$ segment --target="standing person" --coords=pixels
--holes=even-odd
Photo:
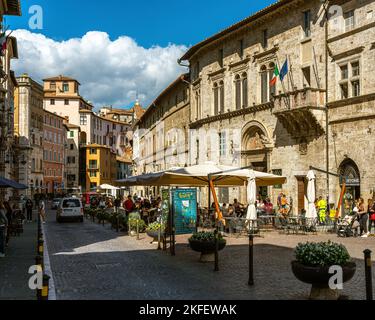
[[[8,232],[9,225],[8,218],[7,220],[6,214],[6,210],[4,206],[3,202],[0,201],[0,225],[4,225],[4,229],[2,229],[2,234],[0,234],[0,258],[4,258],[5,256],[6,239],[7,239],[9,231]]]
[[[46,222],[46,214],[45,210],[46,208],[44,200],[41,200],[39,203],[39,213],[42,219],[42,223],[45,224]]]
[[[133,196],[129,195],[127,200],[125,201],[123,207],[124,205],[125,212],[126,210],[127,215],[133,211],[134,207],[134,203],[132,199],[132,197]]]
[[[13,211],[8,201],[5,201],[3,204],[5,209],[6,215],[6,216],[8,223],[6,230],[7,230],[6,235],[6,247],[8,247],[10,239],[10,230],[13,220]]]
[[[115,210],[116,214],[117,213],[119,212],[119,209],[121,205],[121,201],[120,197],[117,197],[114,202]]]
[[[28,222],[32,222],[33,216],[32,214],[33,210],[33,203],[29,198],[26,202],[26,208],[27,216],[27,220]]]
[[[364,237],[362,238],[367,238],[369,235],[368,228],[367,223],[368,225],[368,220],[369,216],[364,204],[364,199],[361,197],[360,196],[358,203],[358,213],[360,225],[360,236]]]
[[[375,202],[371,199],[369,199],[368,204],[369,223],[369,230],[368,230],[371,235],[372,226],[373,227],[375,232]]]
[[[327,202],[321,195],[317,204],[319,209],[319,216],[320,224],[323,225],[326,223],[326,218],[327,206]]]

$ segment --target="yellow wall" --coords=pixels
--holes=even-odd
[[[117,170],[116,163],[116,155],[112,153],[109,148],[101,146],[95,145],[90,145],[86,150],[86,183],[87,188],[90,188],[91,183],[96,183],[98,187],[103,184],[111,184],[115,183]],[[96,160],[98,165],[98,171],[90,170],[90,160]],[[98,154],[90,154],[90,149],[96,149]],[[90,177],[90,172],[96,172],[96,177]]]

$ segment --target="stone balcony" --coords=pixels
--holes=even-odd
[[[304,137],[314,135],[318,136],[324,134],[326,125],[325,92],[323,89],[308,88],[296,89],[285,94],[280,93],[279,95],[274,96],[274,106],[273,113],[289,133],[294,137]]]

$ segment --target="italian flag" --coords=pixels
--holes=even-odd
[[[277,81],[277,77],[279,76],[279,70],[277,65],[275,66],[274,75],[271,81],[270,82],[270,86],[275,86]]]

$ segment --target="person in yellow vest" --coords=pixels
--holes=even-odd
[[[337,210],[335,209],[335,205],[331,203],[330,206],[330,215],[329,213],[330,219],[331,221],[335,221],[336,219]]]
[[[320,195],[319,199],[318,203],[317,203],[319,211],[319,219],[321,224],[324,224],[326,221],[327,202],[322,196],[321,196]]]

